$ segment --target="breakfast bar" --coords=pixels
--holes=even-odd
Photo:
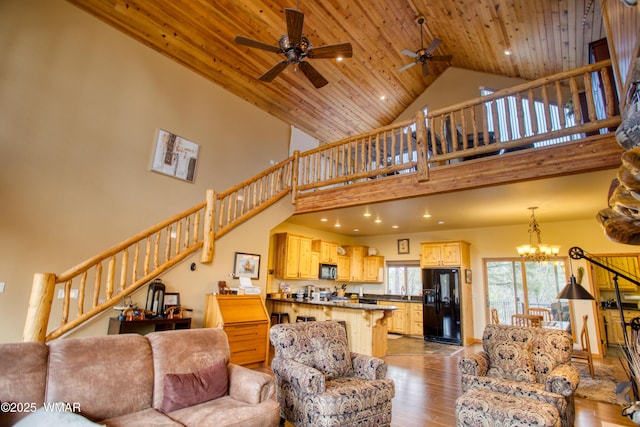
[[[350,351],[376,357],[384,357],[387,352],[387,320],[397,307],[385,305],[366,304],[337,301],[325,301],[301,300],[290,298],[276,298],[268,297],[267,302],[270,313],[287,313],[291,322],[295,322],[298,317],[314,317],[316,321],[322,321],[331,320],[344,322],[347,333]]]

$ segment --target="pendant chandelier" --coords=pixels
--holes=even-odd
[[[560,245],[553,245],[543,244],[541,240],[541,232],[540,227],[535,218],[535,211],[538,207],[528,207],[531,211],[531,221],[529,225],[529,244],[525,244],[521,245],[516,248],[520,257],[528,261],[542,262],[554,259],[558,256]]]

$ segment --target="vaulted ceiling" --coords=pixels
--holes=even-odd
[[[588,43],[605,37],[599,1],[592,0],[293,0],[68,0],[111,25],[285,122],[295,126],[324,143],[331,142],[389,124],[404,110],[449,66],[527,79],[534,79],[583,65],[588,62]],[[340,62],[333,59],[307,59],[330,83],[318,90],[291,65],[271,82],[263,82],[256,79],[284,58],[279,54],[234,43],[234,37],[240,35],[274,46],[286,31],[285,8],[296,8],[304,14],[303,31],[314,47],[348,41],[353,45],[353,57]],[[421,46],[420,27],[416,22],[417,15],[424,15],[423,33],[426,46],[436,37],[442,40],[433,55],[452,55],[451,61],[430,63],[430,74],[424,78],[420,65],[399,72],[398,68],[414,60],[401,50],[417,51]],[[511,56],[504,55],[505,49],[511,49]]]

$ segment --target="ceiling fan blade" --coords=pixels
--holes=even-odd
[[[435,38],[429,46],[425,51],[425,52],[427,55],[432,53],[441,43],[441,41],[439,38]]]
[[[310,58],[335,58],[339,57],[346,58],[351,58],[353,54],[351,44],[348,42],[342,43],[322,46],[316,47],[312,47],[307,56]]]
[[[287,32],[289,41],[292,46],[297,46],[301,42],[303,25],[304,19],[304,14],[296,9],[285,8],[286,18]]]
[[[438,61],[451,61],[452,57],[452,55],[445,55],[441,56],[432,56],[428,58],[429,60]]]
[[[414,63],[410,63],[403,66],[399,67],[397,71],[400,72],[405,70],[416,65],[419,62],[412,62]]]
[[[280,62],[274,66],[258,78],[258,80],[266,82],[270,82],[280,73],[287,67],[288,63],[286,60]]]
[[[401,53],[416,59],[420,56],[419,55],[412,51],[410,51],[406,49],[405,49],[400,52]]]
[[[422,73],[425,77],[429,75],[430,73],[429,67],[427,63],[425,62],[423,63],[422,64]]]
[[[258,41],[245,37],[239,35],[235,37],[235,42],[239,44],[268,51],[279,53],[279,48],[275,46],[269,45],[265,43]]]
[[[329,83],[310,63],[303,61],[298,64],[299,68],[303,73],[316,88],[320,88]]]

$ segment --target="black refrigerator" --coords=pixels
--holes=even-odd
[[[461,327],[460,310],[461,306],[460,295],[459,268],[440,268],[438,269],[422,269],[423,299],[423,324],[425,340],[460,345],[461,343]]]

